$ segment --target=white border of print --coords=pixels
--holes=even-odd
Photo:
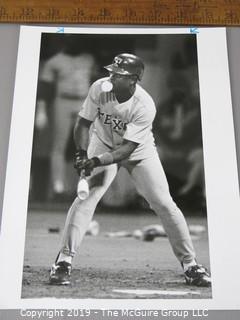
[[[28,199],[28,192],[32,146],[35,106],[41,36],[42,32],[54,33],[60,30],[55,27],[34,27],[26,26],[21,27],[13,108],[3,209],[0,243],[1,262],[0,267],[1,282],[0,291],[0,309],[48,308],[129,309],[240,309],[239,295],[240,279],[236,274],[240,268],[240,254],[236,252],[240,242],[240,203],[233,120],[232,112],[225,28],[198,28],[197,39],[203,136],[207,199],[209,236],[211,269],[213,278],[212,299],[168,300],[143,299],[139,300],[108,299],[56,299],[52,298],[40,299],[21,299],[22,270],[24,251],[24,245]],[[126,34],[130,33],[143,34],[185,34],[190,33],[190,28],[69,28],[64,28],[64,33],[75,33]]]

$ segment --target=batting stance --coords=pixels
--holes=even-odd
[[[50,284],[70,284],[71,267],[72,259],[78,250],[98,203],[110,185],[117,173],[120,166],[125,167],[131,176],[139,193],[146,199],[150,206],[160,218],[167,234],[174,253],[182,266],[187,284],[199,286],[211,286],[210,276],[205,268],[196,262],[195,253],[186,222],[184,216],[171,197],[166,177],[155,147],[152,131],[152,125],[156,112],[155,104],[150,96],[137,82],[141,80],[144,72],[144,65],[140,58],[131,54],[124,53],[115,57],[113,63],[105,67],[110,73],[109,77],[97,80],[91,87],[87,97],[79,113],[74,130],[74,140],[77,148],[75,166],[78,171],[85,170],[91,187],[88,199],[80,200],[77,196],[70,208],[67,217],[63,234],[61,249],[51,270],[50,277]],[[96,179],[96,183],[92,182],[97,176],[101,176],[101,183]]]

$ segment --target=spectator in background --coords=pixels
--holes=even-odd
[[[196,138],[196,142],[191,149],[188,154],[186,160],[190,168],[186,177],[185,183],[182,186],[179,191],[179,195],[184,196],[188,196],[195,188],[200,189],[200,205],[205,208],[205,199],[206,195],[205,190],[204,169],[203,156],[202,139],[198,132],[202,133],[201,132],[201,118],[199,100],[200,102],[199,93],[198,80],[194,79],[192,82],[191,98],[193,102],[199,101],[195,107],[197,110],[196,114],[197,114],[198,119],[193,118],[192,122],[192,127],[195,126],[194,130],[190,130],[188,134],[195,134]]]
[[[43,105],[44,103],[39,95],[39,89],[37,99],[35,117],[32,155],[30,183],[29,198],[31,201],[40,202],[44,201],[48,198],[49,190],[49,175],[50,177],[49,155],[51,152],[51,134],[52,134],[50,126],[52,122],[52,108],[45,108]],[[39,70],[39,79],[42,69],[43,63],[44,62],[40,61]],[[47,101],[51,102],[50,97],[48,99],[45,91],[45,97]]]
[[[190,152],[187,158],[187,160],[190,166],[186,180],[184,184],[180,189],[179,191],[179,195],[188,195],[194,188],[199,187],[201,188],[201,193],[202,201],[201,205],[205,206],[205,189],[204,174],[203,155],[203,151],[201,147],[199,147]]]
[[[167,100],[159,106],[153,127],[159,152],[165,166],[166,172],[180,180],[187,179],[181,182],[181,188],[175,191],[180,196],[185,196],[192,191],[193,187],[200,187],[203,199],[205,197],[203,171],[202,141],[201,130],[201,121],[200,104],[197,73],[189,67],[188,69],[178,53],[172,58],[172,69],[168,81],[168,85],[170,94]],[[174,165],[178,159],[178,166]]]
[[[59,198],[63,196],[67,191],[66,178],[66,161],[65,154],[70,133],[73,126],[73,121],[87,95],[90,86],[96,72],[96,65],[95,60],[92,54],[88,52],[88,45],[84,42],[77,43],[74,37],[67,35],[64,49],[50,58],[44,65],[39,76],[40,84],[40,91],[37,104],[36,125],[39,128],[43,128],[48,125],[47,107],[47,101],[52,100],[53,113],[52,134],[53,138],[51,156],[51,172],[52,196]]]

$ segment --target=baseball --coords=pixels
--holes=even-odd
[[[102,90],[105,92],[110,92],[112,90],[113,86],[111,82],[109,81],[104,81],[102,84]]]

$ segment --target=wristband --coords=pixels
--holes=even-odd
[[[99,159],[102,166],[109,165],[113,163],[114,159],[112,153],[108,152],[106,152],[96,157]]]
[[[101,166],[101,163],[99,158],[97,157],[92,157],[94,158],[89,159],[93,161],[94,165],[94,167],[95,167]]]

